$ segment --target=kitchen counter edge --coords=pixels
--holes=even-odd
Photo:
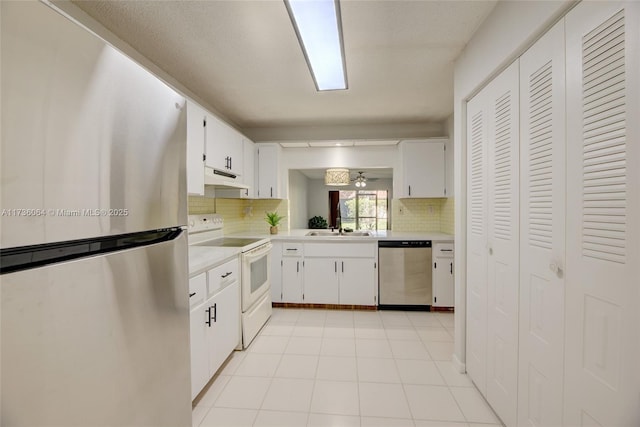
[[[245,232],[226,235],[229,237],[243,237],[268,238],[274,241],[292,241],[315,242],[338,242],[342,241],[355,242],[370,242],[384,240],[430,240],[433,242],[454,242],[454,235],[450,234],[435,232],[396,232],[392,231],[380,232],[372,232],[373,236],[338,236],[306,236],[307,233],[319,230],[305,229],[295,229],[288,231],[282,231],[274,235],[257,232]]]

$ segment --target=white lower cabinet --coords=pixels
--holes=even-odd
[[[345,259],[340,261],[339,272],[339,303],[346,305],[364,305],[369,306],[377,304],[376,280],[377,274],[377,263],[375,259],[367,258],[361,259]]]
[[[203,273],[190,279],[189,283],[190,291],[190,301],[196,301],[191,304],[190,319],[191,375],[191,390],[192,400],[196,397],[236,347],[240,339],[240,324],[241,320],[240,305],[240,287],[238,279],[226,283],[210,296],[205,298],[207,285],[207,273]],[[237,259],[230,263],[226,263],[237,265]]]
[[[305,243],[304,247],[305,261],[305,281],[304,286],[305,302],[348,305],[375,305],[377,300],[376,272],[377,262],[377,242],[357,242],[350,241],[335,243]]]
[[[209,378],[213,376],[226,359],[234,350],[238,344],[240,339],[240,322],[241,318],[240,307],[240,289],[238,281],[226,287],[205,303],[210,317],[205,319],[206,327],[208,333],[207,340],[209,359]]]
[[[295,257],[283,257],[281,264],[282,274],[281,272],[282,282],[282,301],[294,303],[303,303],[303,262],[301,258]]]
[[[372,258],[353,259],[317,258],[306,258],[304,262],[304,303],[358,305],[376,305],[377,301],[376,284],[376,261]]]
[[[321,242],[305,243],[300,241],[277,243],[274,247],[274,258],[273,265],[275,272],[272,277],[272,301],[288,303],[330,304],[375,306],[377,302],[377,242],[345,242],[335,243]]]
[[[304,262],[304,303],[329,304],[337,304],[339,301],[338,268],[338,261],[330,258],[306,258]]]
[[[454,277],[453,273],[454,269],[453,260],[454,262],[453,243],[446,243],[444,244],[435,244],[433,250],[433,268],[432,272],[433,282],[433,298],[432,307],[454,307]]]
[[[191,396],[193,400],[208,381],[209,368],[207,356],[208,352],[207,348],[205,316],[205,305],[206,273],[203,273],[190,279],[189,283],[190,293],[190,302],[197,301],[198,303],[190,309],[190,339],[191,361],[191,372],[192,376],[191,387]]]

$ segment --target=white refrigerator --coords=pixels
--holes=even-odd
[[[185,99],[158,79],[93,34],[41,2],[0,2],[1,36],[1,143],[0,332],[1,426],[191,426],[187,242],[185,229],[187,214],[185,159],[186,147]]]

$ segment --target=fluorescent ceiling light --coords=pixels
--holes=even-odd
[[[342,35],[340,8],[338,0],[284,0],[286,6],[316,86],[318,91],[331,90],[342,90],[347,89],[346,72]]]

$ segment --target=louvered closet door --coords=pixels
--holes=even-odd
[[[519,260],[519,128],[519,69],[517,60],[486,87],[489,95],[487,107],[489,120],[487,145],[488,151],[488,276],[487,297],[488,301],[487,378],[487,400],[508,427],[516,424],[517,400],[518,352]]]
[[[518,405],[518,426],[560,426],[562,422],[565,294],[564,273],[565,238],[565,90],[564,21],[560,21],[520,58],[521,130],[520,143],[520,297]]]
[[[640,269],[640,92],[639,79],[640,3],[582,2],[566,16],[567,97],[567,228],[565,401],[564,424],[596,426],[640,426],[640,355],[638,349]]]
[[[467,107],[467,231],[467,324],[466,347],[466,371],[481,392],[486,395],[487,311],[487,167],[486,129],[487,123],[484,92],[481,92],[468,102]]]

